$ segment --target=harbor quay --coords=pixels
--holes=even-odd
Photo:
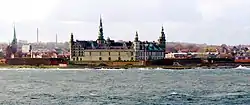
[[[160,60],[144,61],[93,61],[73,62],[68,60],[62,59],[57,59],[37,58],[39,59],[33,58],[22,58],[14,59],[15,58],[7,60],[6,63],[4,63],[0,64],[0,68],[52,68],[88,68],[99,69],[103,68],[114,69],[118,69],[139,68],[153,68],[174,69],[185,69],[204,68],[208,69],[225,68],[235,68],[241,65],[244,66],[250,66],[250,63],[242,62],[236,62],[232,59],[214,59],[206,60],[198,58],[192,59],[164,59]]]

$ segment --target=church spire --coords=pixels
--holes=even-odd
[[[14,31],[13,29],[14,33],[13,39],[11,44],[12,54],[15,54],[17,51],[17,41],[16,34],[15,23],[14,26]]]
[[[100,19],[99,30],[99,35],[97,40],[99,44],[100,42],[100,44],[104,43],[105,40],[103,34],[103,30],[102,17],[100,15]]]
[[[14,23],[14,34],[12,42],[12,44],[17,44],[16,32],[15,25]]]

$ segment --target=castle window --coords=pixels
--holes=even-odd
[[[111,55],[110,51],[109,53],[109,57]]]
[[[119,62],[121,59],[121,57],[118,57]]]
[[[99,55],[101,56],[102,55],[100,51]]]
[[[110,60],[108,61],[111,61],[111,57],[107,58]]]
[[[76,61],[79,61],[79,58],[77,56]]]
[[[102,57],[99,57],[100,62],[102,59]]]
[[[131,52],[131,56],[135,55],[133,54],[135,53]]]
[[[80,58],[80,61],[82,61],[82,58]]]
[[[133,59],[135,58],[131,57],[131,61],[135,60]]]
[[[84,51],[83,52],[82,50],[81,55],[84,56]]]
[[[76,55],[74,50],[72,53],[72,56],[75,56]]]

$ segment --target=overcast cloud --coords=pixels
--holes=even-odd
[[[55,35],[58,34],[60,41],[67,41],[71,32],[74,32],[76,38],[80,40],[97,40],[99,20],[100,14],[103,18],[104,32],[104,36],[117,40],[133,40],[134,38],[135,31],[139,31],[139,36],[141,40],[157,40],[160,35],[161,26],[164,25],[168,41],[204,43],[213,44],[220,44],[224,43],[229,44],[250,44],[250,0],[22,0],[22,2],[17,2],[21,0],[0,0],[0,37],[1,35],[0,41],[8,42],[12,39],[13,33],[12,29],[13,23],[15,20],[18,39],[32,41],[36,41],[36,28],[39,28],[40,41],[55,41]]]

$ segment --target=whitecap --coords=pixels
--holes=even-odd
[[[98,94],[92,93],[89,94],[92,96],[96,96]]]
[[[216,93],[205,96],[206,97],[218,97],[231,96],[244,95],[248,93],[242,92],[233,92],[231,93]]]
[[[250,70],[250,68],[247,68],[249,67],[239,65],[238,67],[234,68],[235,69],[246,70]]]
[[[175,92],[171,92],[170,95],[177,95],[179,93]]]

